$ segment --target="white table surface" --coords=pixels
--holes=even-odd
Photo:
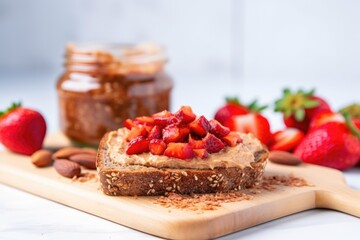
[[[102,239],[155,239],[157,238],[86,213],[4,185],[0,183],[0,239],[85,239],[89,240]],[[328,239],[360,239],[360,219],[347,214],[325,209],[318,210],[310,210],[295,214],[222,237],[221,239]],[[276,84],[269,81],[260,88],[251,84],[239,83],[224,84],[216,81],[214,76],[207,78],[197,78],[190,76],[181,81],[180,76],[173,94],[173,110],[184,104],[192,105],[196,113],[212,117],[215,110],[222,102],[223,96],[227,94],[241,94],[244,99],[249,100],[260,95],[263,102],[272,100],[280,94],[281,83]],[[49,132],[58,130],[56,93],[54,87],[56,74],[23,73],[25,74],[0,74],[0,108],[4,108],[13,100],[22,100],[24,104],[40,110],[46,117]],[[336,97],[330,101],[335,108],[347,104],[349,100],[358,98],[358,88],[354,88],[351,92],[337,93]],[[360,166],[344,172],[346,180],[352,188],[360,190]],[[268,110],[267,115],[271,119],[273,130],[282,126],[279,116]],[[334,96],[333,93],[337,92],[336,86],[327,84],[323,86],[324,96]]]

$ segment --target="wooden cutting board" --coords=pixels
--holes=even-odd
[[[196,211],[173,209],[166,208],[154,203],[156,197],[113,197],[104,195],[99,189],[99,185],[97,181],[81,182],[73,181],[58,175],[52,167],[39,169],[32,165],[28,157],[4,151],[0,153],[0,182],[66,205],[144,232],[165,238],[180,239],[207,239],[217,237],[237,231],[275,219],[312,208],[327,208],[336,210],[360,217],[360,192],[349,188],[346,184],[342,173],[336,170],[312,165],[304,164],[297,166],[286,166],[269,163],[265,171],[265,175],[287,175],[292,174],[297,177],[301,177],[313,185],[305,187],[292,187],[286,186],[278,187],[273,191],[263,191],[250,200],[222,204],[217,210],[207,211],[200,213]],[[55,147],[70,145],[69,140],[58,134],[47,137],[46,146]]]

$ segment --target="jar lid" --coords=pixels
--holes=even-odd
[[[119,73],[138,72],[155,72],[162,68],[167,61],[164,47],[154,43],[128,44],[120,44],[82,43],[68,43],[66,49],[66,56],[73,61],[80,63],[93,63],[111,65],[111,68],[116,69],[115,71]]]
[[[122,44],[112,43],[108,44],[96,43],[67,43],[67,53],[73,53],[93,55],[99,56],[100,54],[107,55],[111,54],[113,58],[115,58],[120,61],[135,64],[145,64],[151,62],[166,61],[166,55],[164,47],[154,43],[127,44]]]

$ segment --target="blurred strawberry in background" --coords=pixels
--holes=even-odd
[[[252,133],[256,137],[264,144],[266,145],[270,143],[272,136],[268,119],[260,113],[263,110],[268,106],[258,106],[257,102],[256,100],[251,103],[247,105],[242,104],[237,98],[226,98],[226,104],[217,111],[215,115],[215,119],[228,128],[232,131],[237,131],[245,133]]]
[[[275,112],[283,112],[283,118],[284,122],[287,127],[297,128],[305,133],[308,131],[311,121],[314,116],[320,112],[325,111],[331,111],[329,104],[322,98],[315,95],[315,90],[313,90],[306,92],[300,89],[296,92],[293,92],[289,89],[283,89],[283,96],[275,102]]]

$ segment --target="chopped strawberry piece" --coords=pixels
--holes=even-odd
[[[176,124],[180,122],[180,121],[177,117],[166,110],[163,111],[155,114],[152,117],[154,120],[155,125],[158,125],[164,127],[172,124]]]
[[[210,129],[209,132],[220,138],[225,136],[229,134],[230,133],[230,129],[229,128],[224,126],[221,124],[216,120],[211,120],[209,121],[210,125]]]
[[[126,140],[129,141],[130,141],[135,138],[139,136],[141,136],[146,137],[148,133],[145,127],[141,125],[137,125],[139,126],[132,127],[128,134],[127,135]]]
[[[237,145],[237,144],[242,142],[242,139],[239,133],[234,131],[232,132],[231,132],[227,135],[221,138],[224,143],[229,146],[233,147]]]
[[[209,153],[205,150],[207,149],[203,149],[204,148],[200,149],[193,149],[193,150],[195,153],[196,157],[203,159],[206,159],[209,155]]]
[[[184,140],[187,136],[189,133],[189,129],[184,127],[178,127],[174,125],[169,125],[162,130],[163,139],[165,143],[174,142],[180,142]]]
[[[185,160],[194,158],[195,156],[194,150],[193,149],[190,145],[189,143],[169,143],[164,153],[165,156],[177,158]]]
[[[303,132],[298,129],[294,128],[286,128],[288,129],[281,130],[274,133],[272,143],[269,148],[271,150],[293,151],[300,143],[304,138],[304,136]]]
[[[151,141],[151,139],[161,139],[162,137],[162,130],[160,126],[156,125],[154,126],[153,126],[151,130],[150,129],[148,137]]]
[[[149,140],[148,140],[142,136],[139,136],[131,140],[126,150],[126,153],[130,155],[131,154],[139,154],[144,152],[148,152],[149,150]]]
[[[123,124],[126,128],[130,130],[131,128],[135,126],[135,124],[133,120],[131,119],[126,119],[123,123]]]
[[[200,136],[204,136],[207,134],[211,127],[209,121],[203,116],[201,116],[194,121],[190,123],[190,130],[191,132],[196,134]]]
[[[146,116],[142,116],[140,117],[136,117],[134,122],[138,124],[146,125],[149,126],[153,126],[154,124],[154,119],[152,117]]]
[[[155,155],[162,155],[164,152],[166,148],[166,144],[163,140],[159,139],[152,139],[151,141],[150,139],[149,148],[150,152]]]
[[[163,110],[163,111],[153,114],[152,117],[152,118],[156,119],[154,118],[169,117],[173,114],[172,113],[166,110]]]
[[[184,124],[189,123],[195,120],[196,119],[196,115],[193,112],[190,106],[182,106],[179,111],[176,112],[175,115],[180,121],[180,122]]]
[[[215,153],[221,151],[225,146],[223,142],[218,138],[212,134],[210,133],[209,132],[203,140],[205,145],[205,149],[210,153]]]
[[[189,137],[189,143],[192,147],[194,149],[198,149],[205,148],[205,145],[203,141],[201,140],[197,140],[193,138],[190,135]]]

